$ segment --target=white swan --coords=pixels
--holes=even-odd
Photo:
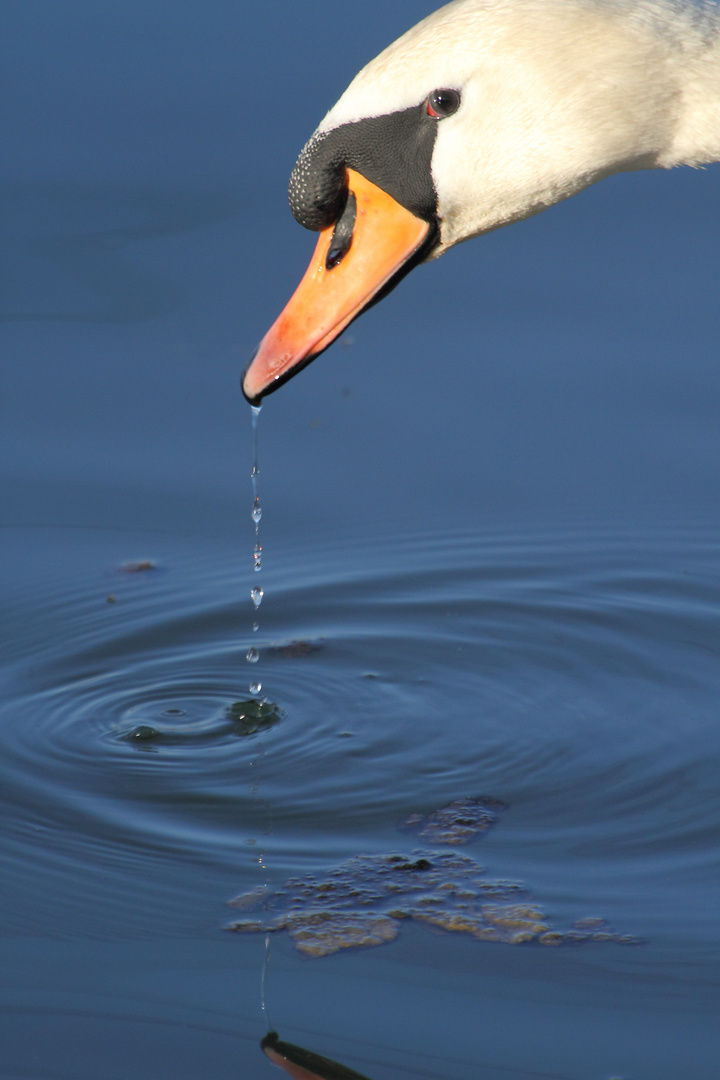
[[[243,379],[244,394],[254,403],[286,381],[328,346],[368,304],[382,296],[416,263],[438,256],[457,243],[534,214],[617,171],[709,163],[720,159],[720,10],[715,2],[696,7],[671,0],[455,0],[414,27],[362,70],[323,121],[301,154],[290,182],[290,204],[300,223],[321,232],[317,247],[302,283],[259,347]]]

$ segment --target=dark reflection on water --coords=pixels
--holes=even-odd
[[[261,1041],[261,1047],[271,1061],[297,1080],[368,1080],[370,1079],[338,1063],[295,1045],[280,1040],[276,1032],[271,1032]]]

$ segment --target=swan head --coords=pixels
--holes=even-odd
[[[301,224],[321,234],[307,273],[283,312],[261,343],[243,377],[243,393],[255,405],[318,356],[366,308],[381,299],[418,263],[435,258],[457,243],[534,214],[620,169],[651,167],[659,163],[673,124],[674,99],[671,82],[658,76],[666,62],[664,41],[619,0],[455,0],[410,30],[359,73],[302,150],[290,180],[289,196],[292,213]]]

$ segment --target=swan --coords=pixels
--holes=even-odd
[[[455,244],[533,215],[614,173],[635,169],[698,166],[720,160],[720,9],[715,2],[694,5],[673,0],[454,0],[416,25],[361,70],[303,148],[290,178],[289,199],[296,220],[320,234],[308,270],[284,310],[261,342],[243,376],[243,393],[255,405],[313,360],[366,308],[384,296],[417,264],[438,257]]]

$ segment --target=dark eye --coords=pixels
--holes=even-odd
[[[434,90],[429,96],[426,105],[426,110],[429,116],[436,119],[442,119],[452,115],[458,110],[461,102],[461,96],[458,90],[446,88]]]

